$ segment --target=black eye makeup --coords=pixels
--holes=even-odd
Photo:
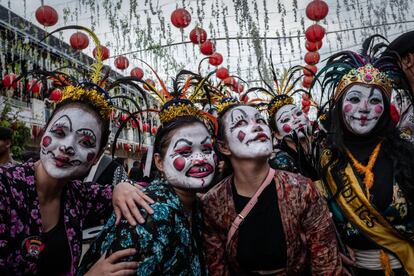
[[[96,147],[96,137],[93,131],[89,129],[80,129],[75,132],[81,137],[81,138],[79,142],[82,146],[90,148]]]

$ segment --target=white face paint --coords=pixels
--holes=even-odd
[[[211,182],[213,178],[216,165],[216,156],[213,149],[211,136],[205,126],[200,123],[197,123],[192,125],[180,128],[174,133],[166,153],[163,163],[165,176],[167,180],[171,185],[188,189],[197,189],[207,187]]]
[[[354,134],[363,135],[369,134],[375,127],[384,110],[383,96],[378,88],[356,84],[351,86],[345,94],[342,106],[343,119],[348,129]]]
[[[268,157],[271,155],[272,151],[271,131],[264,118],[257,109],[251,106],[238,106],[230,110],[225,114],[223,119],[224,121],[225,134],[231,154],[236,157],[250,159],[260,157]]]
[[[57,179],[74,179],[85,175],[93,164],[99,152],[100,143],[102,132],[101,132],[99,119],[93,114],[75,106],[70,106],[61,110],[54,115],[43,136],[40,144],[41,148],[40,157],[42,164],[49,175]]]
[[[305,113],[296,105],[291,104],[289,105],[285,105],[280,108],[276,113],[274,117],[278,133],[282,138],[295,132],[296,132],[299,138],[304,138],[310,126],[309,120]]]

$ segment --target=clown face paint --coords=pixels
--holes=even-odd
[[[342,106],[343,119],[349,131],[355,134],[362,135],[368,134],[373,130],[382,114],[384,110],[383,96],[378,88],[360,85],[356,84],[351,86],[345,94]]]
[[[272,151],[271,132],[264,118],[256,108],[249,106],[239,106],[234,108],[233,108],[226,113],[223,118],[224,122],[225,134],[231,154],[235,156],[235,157],[248,159],[260,157],[269,157]]]
[[[72,179],[80,177],[86,174],[97,157],[99,151],[101,136],[101,132],[99,120],[96,115],[74,106],[70,106],[59,111],[54,115],[43,136],[40,144],[41,148],[40,156],[42,164],[49,175],[57,179]]]
[[[283,105],[276,113],[274,119],[276,123],[277,131],[281,138],[296,132],[299,138],[305,137],[310,125],[309,120],[305,113],[298,106],[294,105]]]
[[[213,148],[211,136],[204,125],[197,123],[192,125],[180,128],[174,134],[168,147],[166,155],[163,162],[165,176],[168,182],[174,186],[189,189],[197,189],[207,187],[211,182],[213,178],[216,165],[215,158],[215,154]]]

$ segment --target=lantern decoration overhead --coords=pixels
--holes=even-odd
[[[179,8],[172,12],[171,17],[171,22],[175,27],[180,28],[184,28],[188,26],[191,22],[191,16],[189,12],[185,9],[183,8]]]
[[[312,65],[308,65],[310,64],[306,65],[304,69],[303,70],[303,74],[306,76],[313,76],[317,73],[317,69],[318,70],[316,66]]]
[[[117,68],[121,70],[122,70],[126,69],[129,65],[129,60],[124,56],[119,56],[115,59],[114,63],[116,68]]]
[[[36,20],[42,25],[45,27],[47,27],[52,26],[56,24],[58,20],[58,14],[54,8],[50,6],[46,5],[43,5],[38,8],[35,13]]]
[[[15,74],[11,73],[10,74],[6,74],[3,78],[2,82],[3,86],[7,88],[11,88],[16,89],[17,85],[17,82],[15,82],[16,78],[17,78]]]
[[[322,46],[322,41],[316,41],[314,42],[306,41],[305,47],[308,51],[313,52],[318,51]]]
[[[142,131],[145,132],[149,132],[150,131],[150,127],[148,123],[143,123],[142,126]]]
[[[310,42],[316,42],[322,40],[325,35],[325,29],[321,26],[317,24],[313,24],[307,28],[305,33],[306,39]]]
[[[329,7],[328,7],[327,3],[321,0],[313,0],[307,5],[306,10],[306,16],[310,19],[314,21],[319,21],[325,18],[327,15],[329,11]]]
[[[62,94],[63,94],[61,90],[59,89],[54,89],[51,93],[49,99],[56,102],[60,101],[62,98]]]
[[[137,129],[139,125],[135,122],[136,121],[131,119],[130,123],[131,123],[132,128]],[[139,124],[139,121],[138,122]]]
[[[212,54],[209,58],[209,63],[214,66],[219,66],[223,61],[223,56],[219,53],[215,52],[217,53]]]
[[[158,129],[156,128],[158,127],[152,127],[151,130],[151,134],[155,135],[156,134]]]
[[[144,71],[140,68],[138,67],[136,67],[132,69],[130,73],[130,75],[139,79],[142,79],[144,75]]]
[[[30,90],[33,94],[38,95],[40,92],[42,88],[42,84],[37,80],[31,80],[27,82],[26,89],[29,93]]]
[[[229,74],[228,69],[227,69],[223,67],[219,68],[216,72],[217,79],[218,78],[222,80],[227,79],[225,78],[229,77]]]
[[[146,90],[152,90],[146,85],[149,84],[151,86],[155,87],[156,85],[154,81],[150,79],[146,79],[145,82],[148,84],[144,84],[143,88]]]
[[[100,46],[101,51],[102,61],[108,59],[110,55],[110,52],[108,48],[104,46]],[[94,48],[92,53],[94,58],[96,58],[97,52],[97,47]]]
[[[314,65],[318,63],[320,59],[320,54],[317,52],[310,52],[306,53],[304,58],[306,63],[309,65]]]
[[[234,89],[235,86],[237,86],[237,81],[232,77],[228,77],[223,80],[222,81],[223,84],[230,87],[230,88]]]
[[[305,32],[306,42],[305,46],[308,51],[304,57],[305,61],[307,64],[303,72],[305,76],[301,85],[306,88],[310,88],[317,70],[316,64],[320,61],[320,55],[318,52],[322,45],[322,40],[326,33],[325,28],[318,24],[318,21],[323,20],[327,15],[329,11],[329,7],[325,1],[321,0],[313,0],[306,6],[306,16],[315,23],[307,28]],[[302,103],[302,108],[304,112],[308,112],[311,104],[307,105]],[[304,102],[307,103],[307,100]]]
[[[212,55],[215,51],[215,47],[214,43],[210,40],[206,40],[205,42],[200,45],[200,50],[202,54],[207,55]]]
[[[205,30],[199,27],[195,27],[190,33],[189,37],[191,42],[195,44],[201,44],[205,42],[207,38],[207,34]]]
[[[89,43],[89,39],[87,35],[82,32],[77,32],[73,34],[72,34],[70,38],[70,44],[73,49],[78,50],[82,50],[88,47]]]

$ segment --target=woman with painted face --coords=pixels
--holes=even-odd
[[[254,106],[227,103],[226,108],[219,107],[219,149],[230,161],[233,174],[216,185],[202,197],[202,207],[206,228],[204,232],[209,273],[215,275],[299,275],[309,270],[313,275],[339,275],[341,270],[341,262],[337,248],[334,227],[323,199],[319,197],[310,179],[289,172],[270,169],[268,161],[272,151],[271,131],[265,119]]]
[[[355,257],[355,261],[350,264],[354,266],[354,271],[359,275],[414,275],[414,174],[414,164],[411,159],[414,154],[414,149],[411,144],[401,139],[390,115],[390,97],[393,87],[391,76],[396,74],[389,61],[373,58],[365,49],[362,55],[350,52],[338,53],[329,60],[325,68],[320,71],[326,75],[322,83],[326,93],[332,93],[330,99],[330,125],[328,138],[329,148],[324,151],[321,157],[321,166],[325,189],[322,191],[327,199],[343,243],[348,246]]]
[[[26,274],[55,275],[65,273],[74,274],[81,255],[82,225],[86,222],[107,213],[111,208],[113,186],[85,183],[81,181],[102,153],[109,135],[109,107],[103,95],[99,95],[96,90],[71,86],[65,90],[62,101],[58,104],[46,126],[40,145],[40,160],[36,162],[29,161],[20,165],[0,167],[0,271],[2,275],[19,275]],[[114,202],[119,202],[119,209],[128,209],[126,203],[139,191],[128,183],[123,183],[116,186],[114,193]]]
[[[202,218],[196,193],[201,191],[209,185],[213,179],[217,160],[213,148],[213,143],[211,135],[204,121],[203,112],[194,106],[190,100],[181,98],[174,98],[166,92],[159,98],[170,100],[163,105],[159,114],[162,125],[156,135],[154,145],[154,160],[161,177],[156,179],[144,190],[145,194],[153,199],[155,203],[151,205],[154,212],[151,216],[144,209],[140,210],[146,219],[143,224],[132,227],[123,219],[119,225],[115,225],[115,217],[112,216],[86,254],[80,266],[79,276],[89,270],[86,275],[100,275],[94,264],[99,262],[101,256],[116,254],[120,250],[131,247],[135,249],[137,253],[125,260],[137,262],[138,266],[134,272],[138,275],[207,275],[207,270],[204,258],[204,253],[201,237]]]

